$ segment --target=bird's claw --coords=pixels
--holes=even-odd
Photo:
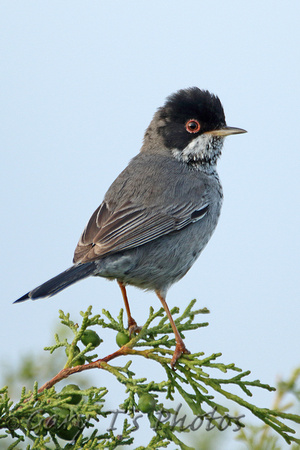
[[[183,353],[184,354],[189,354],[191,353],[185,346],[183,342],[177,342],[176,345],[175,350],[172,357],[170,365],[171,365],[172,370],[175,370],[175,367],[176,363]]]
[[[141,331],[142,327],[139,327],[133,318],[132,317],[129,321],[128,319],[128,328],[130,337],[133,337],[131,336],[137,334]]]

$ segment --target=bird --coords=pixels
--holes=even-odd
[[[227,126],[223,106],[218,96],[197,87],[179,90],[167,97],[163,106],[158,108],[145,132],[141,149],[110,186],[102,202],[92,215],[85,228],[76,247],[72,266],[63,272],[20,297],[15,303],[52,296],[78,281],[91,276],[98,276],[117,281],[121,290],[128,319],[128,328],[131,334],[140,330],[132,316],[126,290],[127,284],[155,292],[167,315],[174,333],[176,345],[170,363],[173,370],[181,355],[190,353],[178,331],[167,304],[166,297],[168,289],[188,272],[210,239],[216,227],[220,214],[223,198],[223,193],[216,166],[221,153],[225,137],[230,135],[246,133],[244,129]]]

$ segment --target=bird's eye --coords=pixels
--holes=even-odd
[[[195,133],[199,132],[201,127],[199,121],[195,119],[192,119],[188,120],[185,126],[186,130],[190,133]]]

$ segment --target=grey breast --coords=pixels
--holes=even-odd
[[[166,234],[162,224],[156,238],[154,233],[140,245],[110,254],[98,260],[98,275],[111,278],[117,278],[121,281],[146,289],[153,289],[166,290],[173,283],[185,275],[209,240],[217,224],[222,202],[222,189],[216,173],[208,174],[199,170],[190,169],[187,165],[167,156],[143,154],[139,153],[115,181],[107,192],[104,200],[113,212],[129,200],[131,204],[147,213],[150,218],[153,216],[162,218],[160,223],[165,224]]]

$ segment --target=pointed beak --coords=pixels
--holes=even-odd
[[[235,134],[239,134],[246,133],[247,131],[243,129],[234,127],[224,126],[225,127],[215,130],[209,131],[203,134],[209,134],[213,136],[225,137],[231,135]]]

